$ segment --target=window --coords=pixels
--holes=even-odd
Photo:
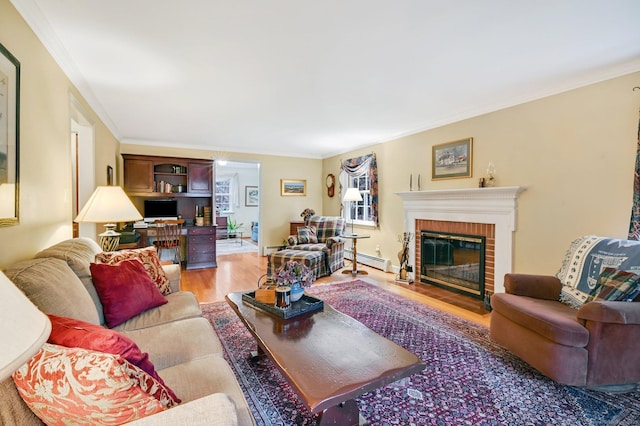
[[[340,180],[345,192],[347,188],[358,188],[362,197],[362,201],[344,201],[344,216],[348,223],[353,222],[355,224],[371,226],[375,226],[372,213],[372,209],[371,182],[368,174],[357,176],[349,176],[344,170],[340,175]]]
[[[219,212],[231,212],[231,189],[232,185],[231,182],[231,178],[222,179],[216,180],[216,192],[215,199],[216,207]]]

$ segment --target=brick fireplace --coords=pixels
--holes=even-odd
[[[420,271],[420,231],[425,229],[436,231],[480,236],[485,237],[485,275],[484,280],[485,290],[491,292],[504,292],[503,275],[512,271],[513,233],[516,227],[517,200],[524,187],[496,187],[489,188],[419,191],[397,193],[403,200],[405,231],[411,232],[416,236],[414,245],[410,248],[409,263],[416,271]]]

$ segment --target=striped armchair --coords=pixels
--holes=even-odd
[[[330,274],[343,267],[344,267],[344,241],[338,236],[344,233],[345,223],[344,218],[331,216],[312,216],[307,219],[305,227],[299,227],[297,235],[292,235],[288,237],[287,242],[288,244],[287,249],[294,250],[321,251],[325,254],[324,259],[326,270]]]

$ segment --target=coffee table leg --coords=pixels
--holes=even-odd
[[[360,419],[359,412],[356,401],[352,399],[323,411],[319,416],[318,425],[360,425]]]

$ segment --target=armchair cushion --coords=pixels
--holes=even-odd
[[[562,286],[561,282],[557,278],[552,276],[520,274],[511,273],[505,275],[504,285],[507,293],[521,296],[525,296],[549,300],[558,300]]]
[[[297,238],[299,244],[314,244],[318,243],[318,239],[316,233],[316,228],[312,226],[306,226],[304,227],[299,227],[297,231]]]

